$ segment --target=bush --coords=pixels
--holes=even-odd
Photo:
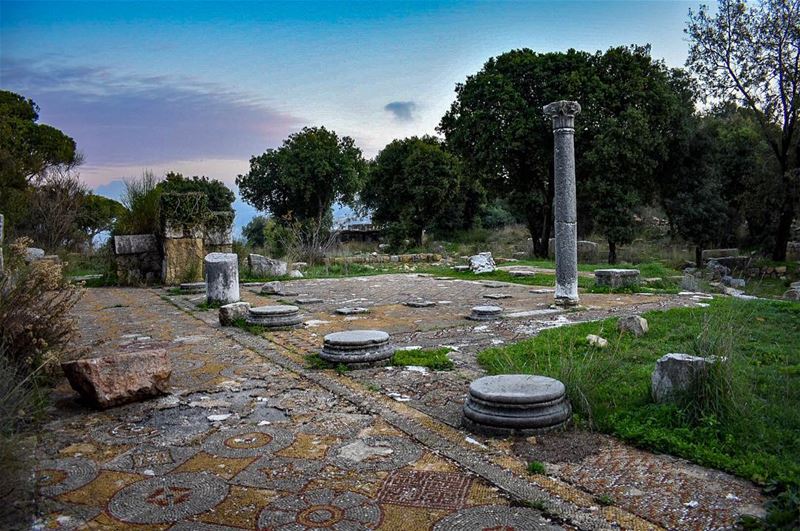
[[[160,208],[161,190],[158,186],[158,180],[153,173],[148,171],[143,173],[142,178],[125,181],[125,191],[121,201],[127,210],[121,215],[116,224],[114,234],[160,234]]]

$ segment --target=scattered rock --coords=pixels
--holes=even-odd
[[[414,308],[424,308],[434,306],[437,304],[433,301],[421,300],[417,300],[415,301],[408,301],[404,303],[406,306]]]
[[[606,348],[608,345],[608,341],[600,336],[592,334],[586,336],[587,342],[592,346],[599,348]]]
[[[222,326],[232,326],[237,319],[246,319],[250,309],[250,303],[244,302],[237,302],[225,305],[224,305],[219,308],[219,321]]]
[[[697,277],[690,273],[685,272],[681,280],[681,284],[680,285],[682,290],[690,291],[695,292],[699,290],[699,283]]]
[[[293,270],[289,272],[289,277],[292,278],[302,278],[304,277],[303,273],[298,270]]]
[[[793,288],[786,291],[783,295],[783,299],[787,300],[796,301],[800,301],[800,288]]]
[[[286,262],[256,254],[250,254],[248,257],[248,263],[251,273],[257,277],[272,277],[283,276],[287,274],[288,265]]]
[[[498,306],[483,305],[485,306],[477,306],[472,308],[470,316],[467,317],[472,320],[483,321],[494,320],[502,318],[502,314],[503,308]]]
[[[336,313],[343,315],[352,315],[365,314],[369,312],[369,309],[364,307],[344,307],[336,309]]]
[[[85,400],[95,407],[106,408],[165,394],[167,390],[171,369],[169,357],[164,349],[152,349],[77,360],[63,363],[61,367],[74,390],[78,392]]]
[[[497,300],[502,299],[507,299],[512,298],[512,295],[504,293],[492,293],[488,294],[484,294],[483,297],[485,298]]]
[[[299,298],[294,300],[295,303],[301,305],[305,305],[316,304],[324,302],[324,300],[320,298]]]
[[[207,416],[207,419],[212,422],[218,422],[226,420],[232,416],[232,414],[228,413],[226,414],[219,414],[211,415]]]
[[[649,328],[647,320],[642,317],[637,315],[620,318],[618,322],[618,329],[622,332],[630,332],[636,337],[640,337],[648,332]]]
[[[469,267],[472,272],[476,274],[481,274],[493,272],[496,270],[496,265],[492,257],[491,252],[483,252],[469,257]]]
[[[24,259],[27,264],[34,261],[43,259],[45,256],[45,252],[42,248],[27,247],[26,250]]]

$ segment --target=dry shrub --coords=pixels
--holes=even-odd
[[[330,220],[325,217],[301,221],[294,221],[286,225],[286,229],[282,234],[281,244],[287,251],[287,255],[295,261],[301,261],[306,262],[310,265],[315,265],[324,262],[325,258],[337,244],[337,232],[330,230]]]
[[[61,264],[46,260],[35,261],[28,266],[24,262],[25,249],[33,242],[27,238],[20,238],[11,245],[7,271],[0,279],[0,355],[16,368],[17,373],[26,378],[40,370],[50,368],[57,359],[58,354],[71,338],[75,329],[74,321],[68,314],[81,297],[82,287],[67,282],[63,276]]]

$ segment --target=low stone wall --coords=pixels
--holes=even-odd
[[[762,266],[760,267],[748,267],[744,272],[744,276],[751,279],[770,278],[793,277],[798,275],[797,273],[791,271],[785,266]]]
[[[361,255],[342,257],[329,257],[325,259],[325,264],[329,265],[334,264],[362,264],[385,263],[409,263],[420,262],[427,263],[438,262],[442,260],[442,255],[434,253],[422,253],[418,254],[411,254],[393,255],[381,254]]]
[[[162,262],[160,250],[155,236],[151,234],[144,234],[140,235],[134,235],[114,236],[115,257],[117,277],[120,283],[130,285],[158,283],[161,279],[162,273]]]

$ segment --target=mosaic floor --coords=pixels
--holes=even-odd
[[[171,395],[98,413],[80,405],[66,382],[57,389],[53,418],[41,435],[36,449],[39,528],[156,529],[216,530],[235,529],[485,529],[722,528],[733,523],[736,513],[763,504],[757,489],[748,483],[671,458],[639,451],[598,435],[562,460],[558,451],[548,458],[548,475],[532,476],[524,471],[531,452],[547,448],[548,440],[495,440],[471,436],[458,429],[459,411],[469,380],[480,374],[474,354],[484,347],[534,335],[539,329],[569,321],[689,303],[684,299],[647,296],[585,295],[583,313],[557,314],[549,309],[551,294],[531,293],[526,286],[487,286],[480,283],[396,275],[358,279],[302,281],[286,284],[300,296],[324,301],[302,307],[310,324],[301,329],[258,337],[238,329],[218,327],[215,312],[196,309],[203,296],[167,296],[159,290],[90,289],[78,308],[82,350],[102,353],[166,347],[173,364]],[[345,375],[305,369],[305,356],[319,347],[323,333],[349,328],[379,328],[390,332],[400,346],[455,345],[457,370],[437,373],[391,368],[354,371]],[[470,307],[487,300],[484,295],[500,291],[512,297],[500,300],[507,313],[522,315],[486,325],[463,319]],[[262,297],[243,287],[242,298],[254,303],[291,302],[295,296]],[[356,318],[337,315],[332,311],[344,304],[370,307],[370,313]],[[402,304],[412,299],[437,300],[437,306],[413,309]],[[613,495],[617,503],[606,507],[595,500],[601,494]]]

